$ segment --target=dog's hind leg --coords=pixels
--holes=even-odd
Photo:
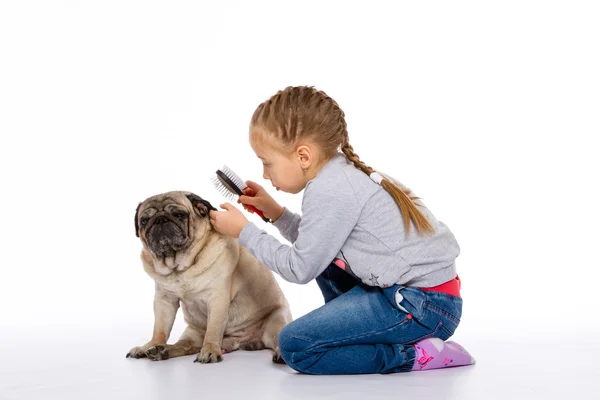
[[[264,323],[264,329],[261,338],[266,347],[274,350],[274,354],[272,360],[275,363],[285,364],[285,362],[281,356],[278,344],[278,337],[280,330],[292,321],[292,317],[289,308],[285,307],[281,307],[272,312],[266,319]]]
[[[260,338],[256,338],[240,343],[239,349],[240,348],[241,350],[252,351],[261,350],[266,348],[265,344],[263,342]]]

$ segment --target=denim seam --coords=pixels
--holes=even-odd
[[[424,339],[433,337],[439,331],[443,324],[441,320],[437,325],[435,329],[430,333],[422,336],[413,341],[412,343],[416,343]]]
[[[303,351],[309,351],[316,347],[327,345],[332,343],[341,342],[349,340],[353,340],[364,337],[370,336],[376,333],[379,334],[387,332],[400,326],[411,320],[406,318],[400,322],[384,330],[378,331],[372,331],[368,333],[365,333],[361,335],[353,336],[342,339],[338,339],[334,341],[330,341],[317,343],[309,339],[293,335],[294,338],[312,344],[312,345],[308,347]]]
[[[441,328],[440,326],[440,331],[444,331],[448,336],[448,338],[452,336],[453,336],[454,332],[451,332],[447,327],[442,324]]]
[[[315,354],[316,358],[311,365],[307,367],[303,367],[300,371],[297,364],[296,355],[299,353],[303,355],[305,353],[302,351],[300,352],[292,352],[291,355],[291,361],[294,366],[294,369],[298,369],[299,372],[305,373],[312,374],[309,370],[312,366],[318,362],[325,354],[323,351],[323,353],[319,353]]]
[[[460,322],[460,318],[459,318],[452,314],[436,306],[430,302],[425,301],[427,302],[424,303],[424,308],[426,308],[432,311],[440,314],[446,317],[451,320],[455,323],[457,324]]]

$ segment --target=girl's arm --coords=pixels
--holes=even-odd
[[[284,207],[284,211],[282,215],[273,224],[279,231],[283,237],[291,243],[295,242],[298,236],[298,231],[301,219],[301,216],[292,212]]]
[[[288,281],[296,283],[306,283],[320,275],[336,256],[356,224],[360,215],[361,209],[350,184],[342,185],[338,184],[334,191],[324,183],[316,182],[305,191],[302,208],[302,218],[288,215],[292,220],[288,233],[290,239],[295,239],[292,246],[282,244],[275,238],[259,228],[253,223],[246,224],[239,235],[239,242],[244,246],[262,263]],[[291,227],[298,221],[297,232]],[[283,219],[282,226],[287,221]]]

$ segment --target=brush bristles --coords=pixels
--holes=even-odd
[[[221,170],[232,182],[233,183],[238,187],[240,191],[243,191],[247,186],[245,183],[238,175],[225,165]]]
[[[214,177],[211,180],[216,189],[226,198],[232,201],[238,196],[231,192],[221,183],[221,182],[218,178]]]

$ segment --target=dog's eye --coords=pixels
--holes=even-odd
[[[179,212],[174,214],[175,217],[181,220],[184,220],[189,216],[185,213]]]
[[[140,224],[143,226],[145,226],[147,224],[148,220],[148,218],[143,218],[140,220]]]

